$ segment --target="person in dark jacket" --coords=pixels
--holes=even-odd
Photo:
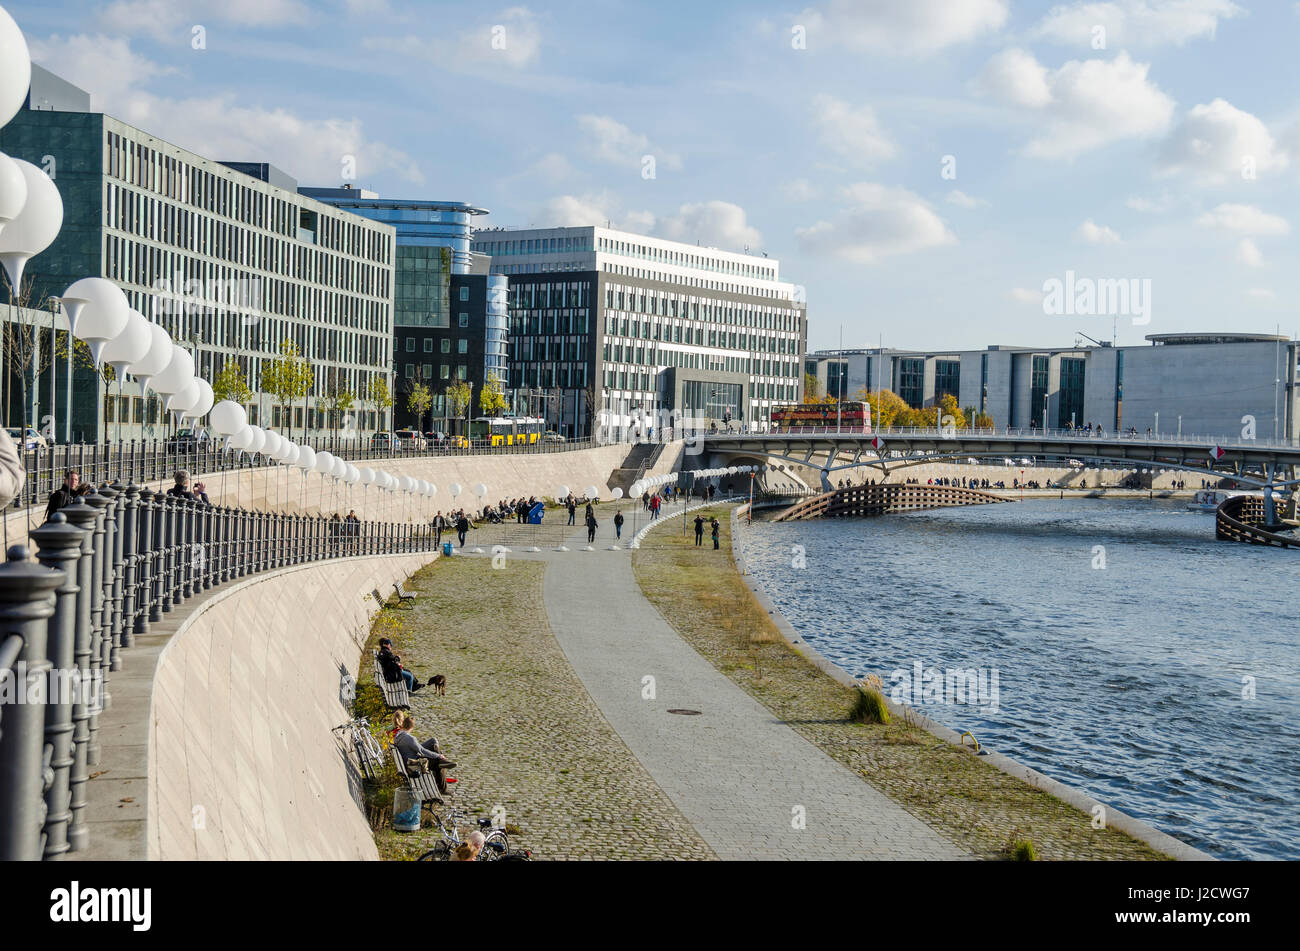
[[[443,532],[447,527],[447,521],[439,509],[433,520],[433,527],[435,534],[435,547],[441,546],[441,536]]]
[[[598,526],[598,524],[594,514],[589,513],[586,519],[586,523],[588,535],[588,543],[591,544],[595,539],[596,530]]]
[[[189,473],[185,470],[178,470],[174,476],[175,485],[167,491],[166,495],[188,500],[193,500],[195,497],[188,487]]]
[[[441,752],[435,737],[421,742],[411,732],[414,726],[413,718],[408,714],[402,716],[398,723],[399,729],[394,735],[393,745],[403,757],[404,764],[412,759],[422,757],[429,760],[430,769],[440,793],[447,794],[447,785],[442,775],[442,770],[449,770],[457,765]]]
[[[704,520],[702,516],[697,516],[694,522],[695,534],[695,545],[698,547],[702,545],[702,541],[704,526]]]
[[[462,512],[456,522],[456,529],[460,548],[464,547],[467,533],[470,528],[470,523],[466,515]]]
[[[63,485],[52,493],[49,498],[46,515],[46,521],[58,510],[75,500],[79,483],[79,473],[75,470],[68,470],[65,474]]]
[[[621,529],[624,523],[624,517],[621,510],[617,510],[614,519],[614,524],[616,532],[616,539],[621,538]]]
[[[571,494],[567,501],[568,521],[567,525],[571,526],[575,525],[576,511],[576,503]]]
[[[391,640],[387,638],[381,638],[379,642],[379,649],[377,657],[383,676],[388,683],[396,683],[405,679],[408,690],[414,692],[422,687],[411,671],[405,669],[400,662],[400,656],[393,652]]]
[[[720,523],[715,516],[711,521],[711,534],[714,550],[719,550]]]

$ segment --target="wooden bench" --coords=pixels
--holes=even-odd
[[[399,604],[408,601],[415,602],[417,596],[405,590],[400,582],[396,582],[394,586],[395,591],[399,599]]]
[[[394,746],[391,751],[398,773],[413,798],[421,803],[433,802],[441,804],[446,802],[438,789],[437,784],[432,772],[412,774],[407,771],[402,753]]]
[[[404,677],[395,683],[388,682],[384,677],[383,671],[378,659],[378,651],[373,651],[373,674],[375,683],[380,687],[386,703],[390,709],[409,709],[410,703],[410,698]]]

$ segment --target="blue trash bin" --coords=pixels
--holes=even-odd
[[[453,552],[453,543],[449,542],[444,542],[442,548],[442,552],[444,556],[452,556]]]

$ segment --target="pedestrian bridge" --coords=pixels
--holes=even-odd
[[[950,486],[892,483],[851,486],[803,499],[775,517],[773,521],[792,521],[823,517],[858,517],[954,506],[1001,503],[1008,500],[989,492]]]

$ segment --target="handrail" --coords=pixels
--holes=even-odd
[[[38,551],[34,562],[25,546],[11,546],[0,569],[0,630],[20,638],[21,647],[10,662],[11,639],[0,644],[0,669],[16,669],[15,689],[30,701],[5,706],[0,745],[0,860],[57,858],[88,845],[85,796],[89,765],[98,762],[99,716],[109,703],[108,682],[122,664],[121,653],[183,602],[225,582],[293,566],[339,558],[435,552],[435,533],[430,525],[334,519],[214,506],[119,482],[74,500],[29,534]]]
[[[1063,441],[1081,445],[1094,445],[1105,442],[1150,443],[1173,446],[1218,447],[1226,449],[1300,449],[1300,439],[1288,441],[1282,440],[1246,439],[1239,435],[1220,435],[1116,432],[1097,430],[1088,432],[1078,429],[1050,429],[1003,427],[946,429],[934,427],[890,427],[867,432],[832,425],[796,427],[781,432],[753,433],[700,433],[692,437],[710,441],[785,438],[807,435],[824,436],[840,436],[857,441],[869,436],[911,438],[962,439],[999,438],[1028,438],[1040,441]]]

